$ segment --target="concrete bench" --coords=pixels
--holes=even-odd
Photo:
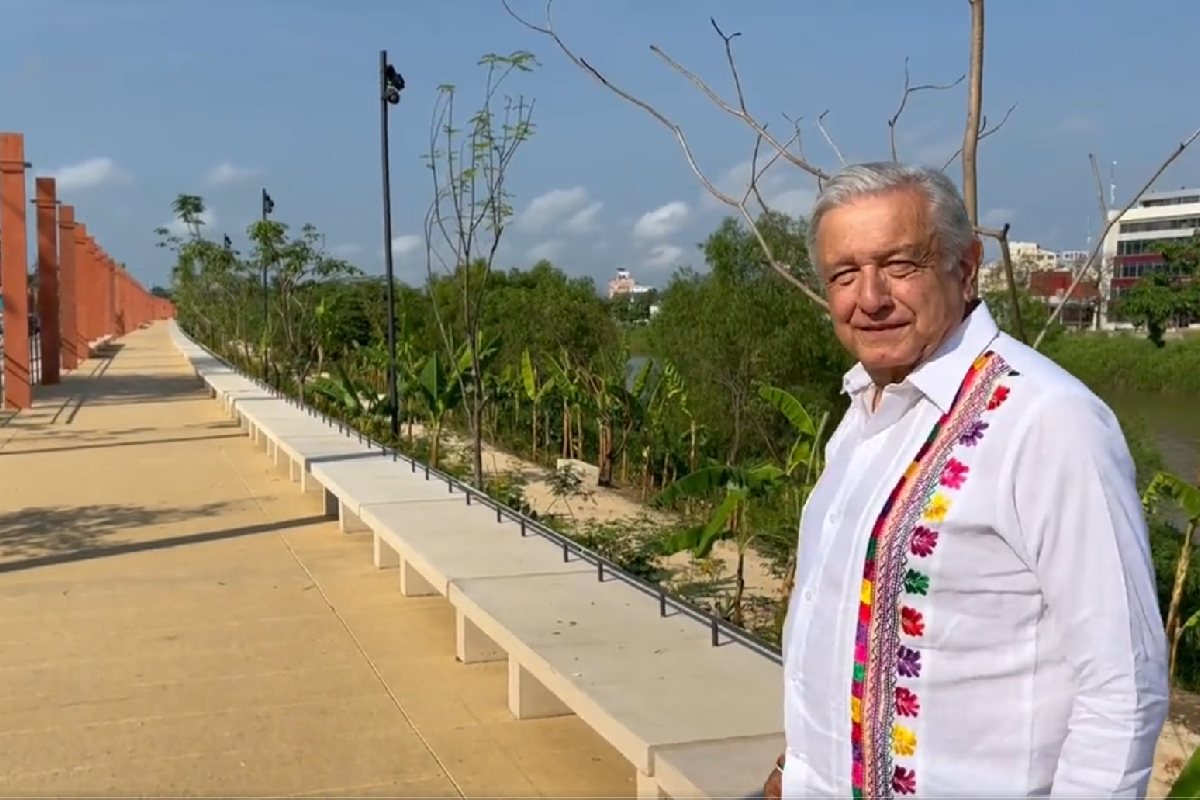
[[[370,452],[365,445],[330,427],[328,423],[299,409],[284,403],[293,415],[274,410],[265,415],[261,413],[248,415],[254,427],[254,441],[264,445],[267,453],[276,466],[281,466],[282,458],[287,457],[293,461],[300,460],[303,466],[307,466],[307,459],[294,459],[290,454],[298,452],[295,447],[285,448],[284,443],[290,440],[303,441],[318,438],[351,442],[355,447],[338,449],[338,453]]]
[[[237,400],[249,398],[269,398],[270,396],[266,391],[256,386],[248,380],[235,374],[216,373],[203,376],[203,380],[208,387],[212,396],[219,402],[224,412],[230,416],[234,416],[234,405]]]
[[[778,735],[782,731],[783,683],[780,667],[759,654],[735,643],[712,647],[709,628],[673,610],[661,618],[657,600],[614,578],[600,582],[594,572],[457,580],[450,583],[449,600],[472,626],[478,652],[507,653],[509,674],[508,701],[512,715],[523,719],[575,713],[625,756],[638,771],[639,796],[661,796],[655,777],[655,753],[665,748]]]
[[[241,420],[253,442],[266,446],[270,455],[271,443],[287,433],[297,435],[310,434],[329,430],[328,425],[304,412],[281,398],[266,394],[259,389],[259,394],[234,398],[232,405],[235,416]]]
[[[561,547],[543,537],[532,534],[522,537],[519,524],[507,519],[497,523],[494,510],[481,504],[466,505],[461,495],[441,496],[457,499],[457,503],[414,501],[363,506],[360,518],[374,533],[376,567],[399,566],[401,593],[406,596],[448,596],[452,582],[465,579],[572,573],[594,573],[595,567],[581,560],[573,553],[567,559]],[[466,663],[504,658],[504,654],[488,651],[486,638],[479,637],[472,623],[459,612],[456,617],[458,659]]]
[[[188,358],[189,362],[196,374],[206,386],[210,395],[219,401],[226,413],[230,413],[229,394],[235,392],[245,393],[252,391],[262,394],[263,390],[259,389],[248,379],[217,361],[206,355],[195,359]]]
[[[241,423],[243,428],[247,428],[247,421],[238,412],[238,405],[244,401],[255,401],[276,400],[276,398],[266,390],[248,381],[245,384],[225,387],[218,393],[217,398],[226,414]]]
[[[281,436],[275,443],[275,459],[278,466],[281,455],[289,460],[289,479],[300,483],[302,492],[324,489],[318,482],[312,479],[311,468],[313,464],[326,460],[378,456],[378,451],[371,450],[357,439],[331,430],[326,425],[326,432],[309,435],[302,434]]]
[[[708,742],[661,749],[655,753],[652,786],[639,787],[639,797],[660,798],[746,798],[761,790],[777,759],[784,752],[785,738],[781,733],[766,736],[725,742]]]
[[[338,519],[339,529],[347,533],[370,531],[362,516],[368,506],[411,502],[448,501],[465,506],[465,497],[460,493],[451,492],[448,485],[439,480],[425,480],[423,473],[414,473],[409,463],[381,453],[361,458],[322,461],[311,464],[309,473],[324,488],[324,508],[327,515]]]

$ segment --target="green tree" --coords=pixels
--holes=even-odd
[[[686,269],[676,275],[661,296],[660,311],[649,327],[652,356],[671,361],[688,387],[692,411],[709,426],[713,441],[724,449],[721,459],[727,464],[740,464],[744,458],[771,454],[769,444],[783,436],[778,417],[757,394],[756,385],[763,382],[794,392],[804,405],[820,413],[840,406],[840,379],[850,362],[834,335],[825,312],[768,269],[762,269],[763,252],[753,233],[730,217],[700,246],[710,271],[705,275]],[[812,274],[805,245],[805,223],[774,216],[760,220],[760,227],[770,239],[777,258],[787,261],[800,276]]]
[[[1163,266],[1142,278],[1120,298],[1120,311],[1130,322],[1146,330],[1148,339],[1161,349],[1165,344],[1165,333],[1169,328],[1200,316],[1200,284],[1196,280],[1200,272],[1200,236],[1183,241],[1169,240],[1157,243],[1155,248],[1163,257]]]
[[[473,384],[461,387],[468,402],[473,484],[480,490],[484,489],[483,454],[484,410],[488,400],[479,349],[482,338],[483,309],[495,258],[512,213],[507,182],[508,172],[519,149],[533,136],[532,103],[521,96],[500,96],[506,82],[514,73],[528,73],[536,67],[536,60],[530,52],[517,51],[509,55],[486,54],[479,62],[486,72],[483,102],[461,128],[456,112],[457,88],[450,84],[441,85],[435,105],[427,162],[433,182],[434,198],[426,218],[427,266],[430,278],[440,265],[456,284],[460,301],[458,320],[437,319],[447,355],[456,351],[460,342],[466,345],[472,363],[471,370],[458,372],[459,381],[469,376]]]

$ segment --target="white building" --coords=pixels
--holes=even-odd
[[[617,268],[616,277],[608,281],[608,296],[610,300],[620,295],[634,295],[643,294],[654,290],[654,287],[638,284],[627,268]]]
[[[1200,189],[1181,189],[1176,191],[1148,192],[1106,233],[1101,252],[1104,265],[1112,265],[1106,287],[1107,300],[1113,300],[1144,276],[1164,266],[1163,258],[1154,250],[1153,244],[1164,240],[1192,238],[1200,228]],[[1105,327],[1114,328],[1129,327],[1110,304]],[[1109,221],[1118,217],[1119,210],[1109,211]]]
[[[1041,271],[1053,271],[1059,268],[1060,253],[1040,247],[1039,243],[1031,242],[1013,241],[1008,244],[1014,268],[1014,276],[1019,286],[1028,286],[1030,273]],[[1001,259],[997,259],[982,266],[979,278],[980,290],[985,292],[1004,291],[1007,287],[1007,280]]]
[[[1039,270],[1054,270],[1058,267],[1059,253],[1043,248],[1038,243],[1032,242],[1011,241],[1009,245],[1010,254],[1014,264],[1020,263],[1030,271]]]

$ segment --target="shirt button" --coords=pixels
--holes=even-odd
[[[812,601],[813,597],[813,593],[810,591],[805,590],[804,595],[804,599],[808,601]]]

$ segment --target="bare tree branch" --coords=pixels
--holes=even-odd
[[[752,195],[755,199],[762,214],[772,213],[760,191],[759,182],[765,174],[779,159],[780,155],[779,150],[759,169],[758,162],[763,141],[762,137],[756,137],[755,145],[752,152],[750,167],[750,181],[739,205],[743,207]],[[789,147],[800,139],[801,131],[797,122],[793,135],[784,143],[784,147]]]
[[[967,99],[967,112],[962,148],[962,192],[968,215],[973,225],[978,225],[977,150],[982,131],[982,122],[985,28],[984,0],[968,0],[971,13],[969,76]]]
[[[897,109],[893,116],[888,120],[890,152],[893,162],[899,162],[896,135],[897,124],[905,109],[910,96],[921,91],[942,91],[952,89],[964,81],[967,77],[965,73],[954,81],[947,84],[922,84],[912,87],[909,66],[909,59],[907,56],[904,61],[904,89]]]
[[[1097,257],[1101,251],[1108,233],[1137,203],[1170,166],[1200,137],[1200,127],[1182,141],[1176,147],[1124,207],[1117,214],[1110,214],[1102,231],[1085,262],[1077,271],[1064,297],[1069,299],[1086,275],[1097,266]],[[1039,347],[1047,333],[1060,316],[1065,303],[1061,303],[1053,310],[1033,343],[1035,349]]]
[[[1107,220],[1108,212],[1108,206],[1105,197],[1104,185],[1101,176],[1097,160],[1094,154],[1089,153],[1088,156],[1095,186],[1097,193],[1097,198],[1100,215],[1100,220]]]
[[[817,117],[817,126],[827,143],[834,152],[842,166],[846,166],[847,162],[843,154],[834,141],[824,125],[824,119],[831,111],[827,109]]]
[[[758,185],[758,177],[763,173],[759,171],[758,162],[761,146],[763,141],[761,137],[756,137],[750,164],[751,179],[746,193],[743,197],[743,204],[752,194],[759,207],[761,213],[769,213],[769,209],[762,195]],[[765,173],[766,166],[763,170]]]
[[[1022,311],[1020,305],[1020,299],[1008,236],[1011,226],[1007,222],[1000,230],[975,226],[975,230],[978,235],[993,239],[998,242],[1001,253],[1001,262],[1004,273],[1014,330],[1017,338],[1023,343],[1027,343],[1027,335],[1025,329]]]
[[[786,160],[819,180],[825,180],[829,177],[827,173],[801,158],[791,153],[767,133],[765,125],[758,122],[748,110],[745,101],[735,57],[732,50],[732,43],[741,33],[725,34],[711,17],[709,22],[722,41],[738,95],[738,106],[734,107],[712,89],[704,80],[671,57],[657,45],[651,45],[650,49],[674,70],[694,84],[698,88],[717,106],[728,114],[740,120],[775,148]],[[550,7],[555,0],[548,0],[547,9],[548,21]]]
[[[778,260],[747,206],[745,198],[741,201],[718,189],[697,162],[686,135],[680,126],[652,105],[614,84],[587,61],[568,47],[554,28],[552,16],[554,0],[547,0],[544,25],[534,24],[516,13],[508,0],[500,0],[506,12],[523,27],[549,38],[569,60],[618,97],[639,108],[672,132],[690,168],[709,194],[724,204],[738,210],[763,250],[767,261],[775,272],[799,289],[821,308],[827,308],[827,303],[816,291],[795,275],[792,268]],[[786,145],[774,138],[742,105],[736,108],[717,95],[705,82],[674,61],[655,45],[650,49],[678,72],[693,82],[721,109],[744,122],[762,139],[775,148],[777,155],[819,179],[828,178],[827,174],[788,150]],[[713,20],[713,27],[724,42],[734,75],[740,104],[744,102],[731,43],[737,34],[725,35]],[[788,142],[799,140],[794,135]]]
[[[1015,102],[1007,110],[999,122],[994,126],[989,127],[987,123],[987,115],[980,115],[980,128],[976,143],[980,142],[987,138],[999,130],[1004,126],[1018,106]],[[962,155],[963,151],[961,147],[942,165],[943,172],[947,169]]]

